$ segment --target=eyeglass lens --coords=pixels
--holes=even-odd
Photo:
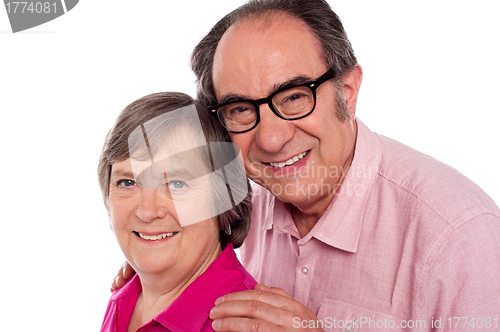
[[[309,87],[301,86],[286,89],[273,96],[272,101],[272,105],[275,111],[285,118],[290,119],[298,118],[311,111],[314,106],[314,97],[313,93]],[[256,124],[258,116],[257,105],[251,102],[239,102],[238,101],[222,106],[218,111],[219,118],[227,129],[235,132],[247,130]]]

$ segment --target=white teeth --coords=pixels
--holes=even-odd
[[[271,166],[276,167],[282,167],[291,165],[302,159],[306,156],[308,152],[307,151],[297,155],[292,158],[291,158],[284,162],[273,162],[269,163]]]
[[[168,233],[161,234],[154,236],[150,236],[139,233],[138,233],[140,237],[146,240],[154,241],[168,237],[170,237],[174,235],[174,232],[170,232]]]

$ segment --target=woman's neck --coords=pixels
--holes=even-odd
[[[203,261],[199,262],[190,273],[186,275],[178,271],[170,270],[164,272],[160,274],[150,274],[142,272],[138,272],[142,286],[142,291],[138,298],[130,321],[128,331],[135,331],[142,326],[150,321],[169,306],[173,301],[179,297],[186,288],[202,274],[219,255],[222,251],[220,243],[213,248]],[[182,275],[181,279],[178,275]]]

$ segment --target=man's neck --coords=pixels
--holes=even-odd
[[[357,138],[357,127],[356,122],[354,122],[355,130],[355,140],[350,154],[342,168],[342,174],[340,178],[331,195],[325,200],[321,203],[316,204],[313,210],[305,211],[307,210],[302,210],[295,206],[291,204],[290,207],[292,218],[295,224],[301,239],[305,236],[311,231],[322,216],[333,199],[338,191],[339,191],[344,180],[352,163],[354,157]]]
[[[301,211],[296,207],[294,205],[290,205],[291,213],[293,219],[301,239],[302,238],[307,235],[312,229],[321,217],[323,213],[319,214],[306,214]]]

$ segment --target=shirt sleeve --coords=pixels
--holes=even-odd
[[[428,327],[437,327],[438,322],[443,331],[470,331],[478,329],[484,329],[492,331],[500,331],[500,217],[490,214],[483,214],[456,227],[451,228],[436,247],[428,262],[429,266],[426,282],[422,283],[422,294],[420,306],[426,319],[430,323]]]

